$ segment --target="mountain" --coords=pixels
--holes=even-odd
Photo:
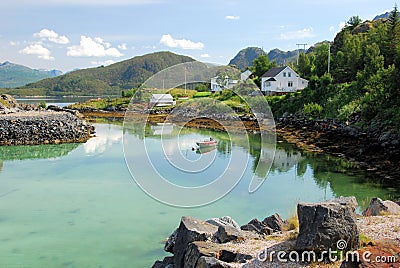
[[[273,49],[268,53],[268,57],[271,62],[274,61],[276,61],[278,65],[285,65],[289,63],[290,62],[294,62],[296,61],[299,50],[289,51],[285,51],[287,52],[277,49]],[[302,51],[304,50],[300,50],[300,52]]]
[[[0,87],[7,88],[11,88],[26,85],[24,84],[35,82],[45,78],[54,77],[61,74],[63,72],[56,70],[42,70],[32,69],[28,67],[21,65],[16,64],[6,61],[0,64]]]
[[[146,81],[150,77],[156,73],[168,67],[181,63],[195,61],[191,58],[186,56],[175,54],[171,52],[155,52],[157,53],[148,54],[123,61],[105,67],[103,66],[73,71],[57,77],[45,79],[34,83],[28,84],[24,87],[20,88],[20,92],[35,91],[41,90],[45,95],[120,95],[122,90],[130,89],[138,86]],[[18,94],[16,91],[14,94]]]
[[[267,54],[260,48],[256,47],[247,47],[249,48],[242,49],[229,63],[229,65],[234,65],[240,69],[243,70],[247,69],[248,67],[253,65],[253,63],[254,59],[258,58],[258,56]]]

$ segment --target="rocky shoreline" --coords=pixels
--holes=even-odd
[[[283,220],[277,213],[262,220],[254,219],[245,225],[239,226],[232,218],[228,216],[206,220],[201,220],[186,216],[182,217],[179,226],[166,241],[164,250],[172,255],[154,263],[153,268],[201,268],[211,267],[220,268],[241,267],[245,268],[258,267],[342,267],[400,267],[400,236],[397,229],[400,223],[400,205],[390,201],[383,201],[378,198],[374,198],[369,207],[363,212],[364,216],[356,215],[355,209],[359,205],[354,197],[342,197],[319,203],[298,203],[297,208],[297,219]],[[362,259],[346,259],[346,252],[360,255],[367,250],[372,253],[368,259],[378,256],[393,256],[396,257],[380,264],[383,266],[373,266],[377,263]],[[379,223],[380,229],[371,228],[371,223]],[[301,259],[305,251],[307,258]]]
[[[382,178],[382,183],[393,186],[400,186],[400,135],[389,129],[376,128],[364,129],[355,125],[350,125],[333,120],[310,120],[306,117],[293,115],[288,115],[276,120],[276,126],[277,134],[289,142],[295,144],[303,149],[330,154],[336,156],[341,157],[356,163],[365,170]]]
[[[48,144],[71,143],[77,143],[86,142],[94,132],[94,128],[84,120],[78,117],[75,111],[71,111],[56,107],[51,107],[47,110],[37,106],[31,105],[19,105],[10,95],[2,95],[0,106],[0,145],[33,145]]]

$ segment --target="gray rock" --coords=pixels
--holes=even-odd
[[[164,258],[163,261],[157,261],[153,264],[152,268],[174,268],[173,257],[174,256],[168,256]]]
[[[184,216],[181,220],[181,222],[178,228],[174,245],[173,249],[174,257],[174,263],[176,267],[184,267],[184,261],[186,252],[189,244],[195,241],[204,241],[211,240],[214,234],[218,231],[218,227],[202,220]]]
[[[169,236],[167,241],[166,242],[164,246],[164,250],[167,252],[174,253],[174,247],[175,243],[178,230],[179,229],[175,229],[175,231]]]
[[[196,267],[198,264],[200,258],[203,257],[210,257],[214,258],[219,259],[221,254],[223,251],[222,245],[218,244],[208,241],[196,241],[194,242],[193,242],[188,245],[186,253],[184,257],[184,262],[183,266],[179,266],[182,267],[187,268],[192,267]]]
[[[212,218],[205,221],[207,222],[214,225],[219,226],[230,226],[237,229],[240,229],[240,227],[232,218],[228,216],[223,216],[225,217],[216,218]]]
[[[275,213],[275,214],[266,218],[262,221],[263,224],[270,228],[275,232],[282,231],[285,223],[282,219],[279,214]]]
[[[218,229],[217,234],[216,232],[215,236],[220,243],[226,243],[230,241],[235,241],[242,237],[243,239],[244,235],[240,229],[233,228],[232,226],[219,226]]]
[[[235,260],[235,262],[240,263],[245,263],[249,260],[250,260],[254,257],[252,256],[247,254],[237,253]]]
[[[228,264],[221,261],[213,257],[208,257],[202,256],[198,261],[196,268],[228,268],[233,267]]]
[[[392,201],[388,200],[382,201],[382,199],[378,198],[373,198],[370,203],[368,207],[368,208],[363,211],[363,216],[370,216],[389,215],[400,215],[400,205]]]
[[[235,262],[237,255],[238,254],[229,250],[223,249],[224,250],[220,250],[218,255],[218,259],[224,262],[230,263]]]
[[[326,201],[328,202],[316,203],[302,203],[298,204],[297,209],[299,224],[299,234],[295,246],[296,250],[303,251],[311,250],[315,252],[321,252],[329,249],[334,250],[338,249],[337,245],[338,241],[343,240],[345,241],[347,245],[343,250],[353,250],[359,247],[359,233],[356,222],[356,215],[354,206],[349,203],[344,205],[337,202]]]
[[[241,225],[241,230],[255,232],[262,235],[269,235],[273,233],[273,230],[269,227],[257,219],[254,219],[249,222],[249,223],[242,226]]]

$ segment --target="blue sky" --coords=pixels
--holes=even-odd
[[[283,50],[295,50],[297,43],[306,43],[310,45],[323,40],[332,40],[343,24],[353,15],[358,15],[363,19],[368,19],[392,9],[396,2],[392,0],[336,0],[272,1],[250,0],[246,1],[230,0],[181,1],[177,0],[13,0],[0,2],[0,62],[9,61],[34,68],[57,69],[67,71],[77,68],[95,67],[109,64],[152,52],[169,50],[176,53],[190,56],[201,61],[225,64],[241,49],[250,46],[262,47],[267,52],[275,48]]]

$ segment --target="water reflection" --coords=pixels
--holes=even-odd
[[[102,133],[102,135],[94,137],[90,139],[85,143],[83,145],[86,155],[90,155],[101,154],[105,152],[109,148],[113,146],[114,144],[121,143],[123,134],[121,130],[112,126],[111,124],[95,124],[96,132]]]
[[[261,147],[261,140],[259,135],[232,135],[230,136],[226,133],[200,129],[186,128],[181,129],[179,133],[177,128],[172,125],[164,126],[159,125],[155,126],[145,125],[147,126],[135,126],[129,129],[131,134],[143,139],[143,127],[145,130],[145,135],[146,139],[160,140],[162,131],[167,131],[167,135],[163,135],[163,139],[173,139],[179,136],[180,142],[186,141],[185,146],[174,146],[172,140],[165,149],[168,156],[172,158],[181,151],[185,151],[183,154],[187,157],[187,151],[194,142],[203,138],[211,136],[219,141],[216,147],[217,158],[222,159],[229,159],[233,149],[233,147],[248,152],[251,157],[252,165],[251,163],[252,172],[260,179],[266,179],[269,171],[272,175],[286,174],[292,172],[297,179],[302,180],[312,177],[316,185],[325,192],[333,192],[335,196],[344,196],[355,195],[362,205],[370,196],[384,196],[387,198],[394,197],[396,190],[392,189],[384,189],[377,179],[362,171],[355,164],[342,159],[327,155],[303,152],[292,145],[281,141],[276,145],[276,150],[267,144]]]

